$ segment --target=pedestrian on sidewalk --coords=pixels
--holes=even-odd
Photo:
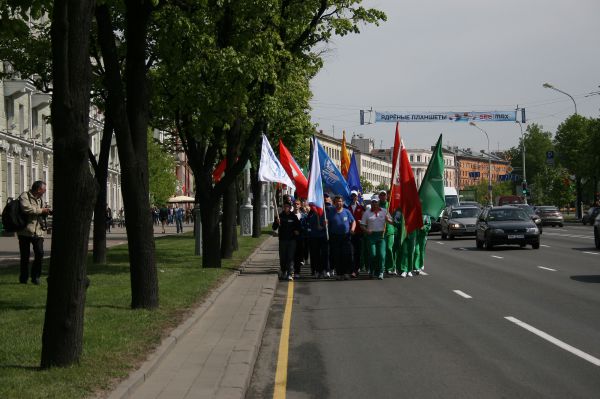
[[[163,204],[159,210],[159,217],[162,227],[162,233],[165,234],[165,227],[168,219],[169,213],[169,211],[167,207]]]
[[[174,218],[175,220],[177,233],[183,233],[183,227],[184,211],[182,207],[178,204],[177,206],[176,204],[176,208],[174,211]]]
[[[45,219],[51,212],[48,207],[43,206],[42,196],[46,191],[46,183],[42,181],[35,181],[32,186],[30,191],[22,193],[19,198],[22,209],[27,218],[27,225],[21,230],[17,232],[19,244],[20,258],[20,271],[19,282],[26,285],[29,275],[30,246],[33,246],[34,256],[34,260],[31,267],[31,282],[36,285],[40,285],[40,280],[42,268],[44,233],[46,224]]]
[[[335,196],[333,203],[334,207],[327,208],[327,214],[329,234],[330,256],[338,280],[345,279],[349,279],[352,266],[352,253],[351,236],[354,232],[356,225],[355,220],[350,211],[344,207],[344,202],[341,196]]]
[[[301,235],[301,227],[299,219],[291,212],[292,205],[289,201],[283,202],[283,211],[281,212],[273,223],[272,228],[274,230],[278,230],[279,244],[280,270],[280,278],[282,279],[293,280],[294,266],[294,258],[296,247],[296,239]]]
[[[111,232],[112,222],[113,224],[113,214],[111,208],[107,206],[106,209],[105,214],[106,232],[109,233]]]

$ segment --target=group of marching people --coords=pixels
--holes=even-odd
[[[327,278],[334,277],[338,280],[356,278],[363,274],[382,280],[386,276],[410,277],[420,274],[424,267],[424,255],[426,238],[431,226],[429,218],[424,218],[423,227],[409,234],[405,234],[404,221],[401,211],[388,212],[387,191],[382,191],[372,197],[370,208],[365,208],[359,201],[359,192],[351,191],[351,204],[347,206],[341,196],[331,197],[325,193],[325,208],[322,214],[302,200],[284,196],[281,212],[273,223],[273,230],[278,230],[280,265],[280,279],[291,280],[300,277],[301,269],[310,257],[311,275],[316,278]]]

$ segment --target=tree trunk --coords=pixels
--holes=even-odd
[[[134,2],[126,0],[126,27],[127,55],[125,85],[122,81],[119,61],[116,50],[114,32],[108,8],[105,4],[96,9],[96,18],[98,22],[98,35],[106,72],[106,84],[108,93],[107,112],[114,123],[121,169],[124,210],[127,217],[126,229],[128,238],[131,285],[131,308],[153,309],[159,306],[158,281],[155,260],[153,228],[150,210],[149,193],[147,139],[148,117],[148,95],[145,51],[147,47],[146,38],[148,21],[151,11],[151,3],[147,1]],[[124,95],[124,86],[128,95]]]
[[[65,1],[55,0],[51,26],[53,77],[52,121],[54,136],[54,184],[53,203],[54,207],[53,232],[46,307],[42,341],[41,367],[66,366],[78,363],[83,349],[83,327],[86,290],[89,283],[86,273],[86,265],[90,224],[97,188],[89,169],[88,146],[89,113],[91,78],[91,69],[89,57],[89,37],[94,1],[78,0]]]
[[[220,253],[219,249],[221,244],[220,240],[219,223],[220,199],[214,199],[210,202],[206,202],[201,205],[202,237],[203,237],[202,248],[203,252],[202,261],[202,266],[205,268],[220,268],[222,265]]]
[[[94,211],[93,244],[93,260],[94,264],[105,264],[107,251],[106,244],[106,218],[107,196],[108,164],[110,149],[113,133],[113,127],[108,118],[105,118],[105,122],[101,141],[99,158],[97,163],[91,151],[89,151],[89,156],[95,171],[95,177],[99,188]]]
[[[253,197],[253,232],[252,237],[256,238],[260,237],[262,233],[261,218],[261,211],[262,183],[258,179],[258,168],[253,168],[251,171],[251,185]]]
[[[236,226],[236,211],[237,197],[235,181],[226,188],[223,198],[222,236],[221,249],[221,258],[226,259],[231,259],[234,251],[233,242],[234,233]]]

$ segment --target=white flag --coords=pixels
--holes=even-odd
[[[258,175],[258,180],[264,182],[282,183],[295,190],[295,186],[273,151],[266,136],[263,134],[262,146],[260,163]]]

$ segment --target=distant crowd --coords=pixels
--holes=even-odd
[[[397,211],[392,214],[388,212],[387,191],[382,191],[372,197],[370,207],[366,208],[359,201],[359,194],[355,191],[351,191],[351,205],[345,205],[343,198],[339,196],[332,198],[325,193],[325,208],[322,212],[318,209],[310,206],[306,201],[284,196],[281,211],[271,227],[279,233],[280,279],[292,280],[301,276],[302,267],[310,263],[310,275],[314,278],[335,278],[339,280],[346,280],[363,276],[380,279],[393,276],[410,277],[420,274],[424,266],[423,262],[426,238],[431,225],[427,217],[423,228],[406,236],[401,213]]]

